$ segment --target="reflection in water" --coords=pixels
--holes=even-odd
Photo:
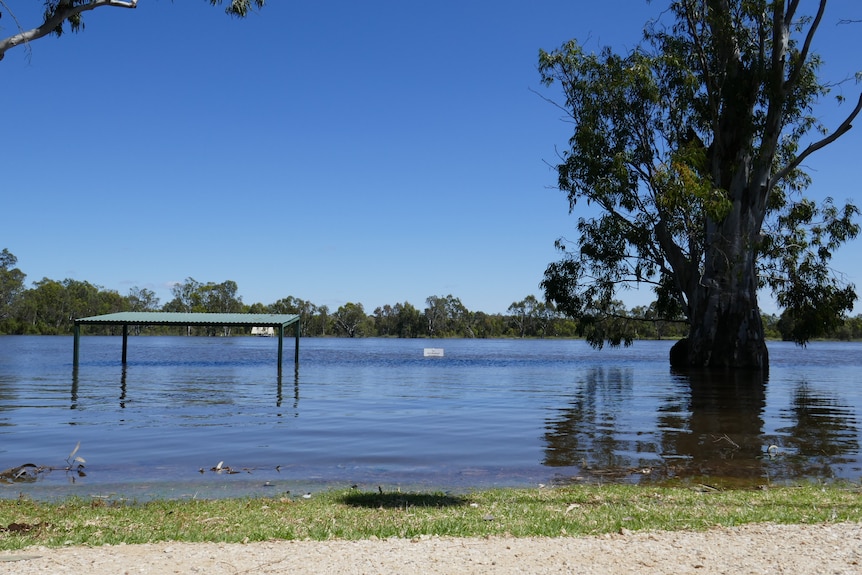
[[[12,382],[12,378],[8,377],[3,374],[0,374],[0,427],[10,426],[10,413],[5,413],[11,411],[7,406],[12,403],[16,396]]]
[[[834,465],[852,462],[852,458],[848,457],[859,452],[859,429],[853,408],[842,401],[836,396],[816,390],[808,382],[802,381],[794,390],[791,407],[782,411],[781,418],[789,421],[790,425],[777,430],[784,438],[776,442],[781,451],[789,455],[783,463],[788,467],[788,473],[793,473],[826,478],[835,476]]]
[[[294,400],[292,406],[294,411],[294,415],[298,417],[299,393],[299,370],[298,364],[294,370],[294,389],[293,398]],[[282,370],[279,368],[277,378],[277,384],[276,407],[282,407],[283,399],[283,385]]]
[[[87,338],[86,361],[72,371],[70,338],[0,337],[0,467],[58,463],[79,440],[89,464],[85,484],[95,492],[113,483],[162,484],[190,474],[195,494],[200,482],[220,491],[229,482],[302,481],[419,483],[433,487],[523,485],[571,480],[641,482],[671,481],[727,485],[837,478],[857,481],[862,474],[860,444],[862,344],[816,344],[803,349],[775,343],[768,382],[688,372],[672,372],[667,365],[668,342],[639,342],[632,348],[595,352],[582,342],[447,340],[446,357],[429,362],[421,350],[434,342],[387,339],[353,341],[317,338],[305,343],[301,380],[286,367],[277,379],[270,342],[254,338],[140,337],[133,360],[122,371],[116,338]],[[230,467],[256,469],[253,475],[201,476],[197,471],[223,461]],[[45,489],[66,487],[58,476],[40,481]]]
[[[224,403],[230,403],[230,399],[223,396],[219,402],[218,396],[213,394],[212,388],[206,387],[196,387],[197,382],[187,382],[191,395],[199,398],[200,402],[209,404]],[[75,410],[79,408],[79,379],[77,366],[72,372],[70,409]],[[120,384],[119,407],[123,409],[127,408],[128,395],[127,380],[128,376],[127,367],[123,366],[121,371]],[[292,407],[294,411],[294,415],[298,415],[297,411],[299,402],[299,370],[297,367],[294,371],[293,386],[293,400]],[[282,371],[278,370],[277,376],[275,406],[281,408],[284,400]],[[228,397],[231,392],[227,391]]]
[[[661,398],[639,397],[634,375],[630,369],[594,368],[580,382],[567,406],[558,410],[546,422],[544,465],[555,467],[577,467],[579,480],[665,481],[671,479],[718,478],[736,482],[786,481],[801,477],[831,478],[836,475],[831,465],[851,462],[859,449],[858,426],[852,407],[841,403],[837,398],[813,392],[807,384],[800,384],[792,398],[792,406],[781,415],[792,424],[777,430],[778,436],[767,436],[764,431],[767,379],[759,372],[717,373],[690,371],[669,373],[671,384],[665,387]],[[654,404],[654,414],[644,410]],[[570,481],[573,477],[563,477],[560,481]]]
[[[632,368],[605,368],[597,367],[588,370],[568,407],[560,410],[558,416],[548,423],[545,436],[547,445],[543,464],[553,467],[580,466],[585,469],[613,470],[640,464],[623,454],[639,451],[634,441],[623,433],[617,419],[625,412],[624,406],[631,403],[634,383],[634,374]]]
[[[74,410],[77,409],[78,402],[78,398],[79,376],[78,366],[74,366],[72,374],[71,396],[70,405],[70,409]]]
[[[675,427],[666,426],[660,421],[662,449],[666,464],[665,475],[669,477],[713,476],[724,477],[759,478],[765,474],[764,455],[768,447],[763,440],[763,412],[765,404],[766,377],[758,371],[749,371],[712,373],[705,371],[674,372],[674,378],[686,385],[689,391],[688,404]]]
[[[120,404],[120,408],[126,408],[127,384],[127,370],[125,364],[122,368],[121,379],[121,383]]]

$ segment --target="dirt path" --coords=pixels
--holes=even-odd
[[[280,541],[244,544],[196,544],[164,543],[149,545],[125,545],[90,548],[73,547],[58,549],[33,548],[22,551],[0,553],[0,570],[17,575],[68,573],[95,575],[198,573],[207,575],[266,574],[485,574],[606,574],[639,573],[662,574],[862,574],[862,523],[846,523],[808,526],[750,525],[737,528],[720,528],[705,532],[637,532],[598,537],[520,539],[495,537],[486,539],[425,537],[413,539],[313,542]]]

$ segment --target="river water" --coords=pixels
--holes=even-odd
[[[287,338],[284,369],[277,370],[277,339],[247,337],[129,337],[127,366],[121,365],[121,337],[82,336],[79,369],[72,370],[72,337],[0,336],[0,471],[29,463],[46,468],[24,482],[0,478],[0,497],[52,498],[79,495],[137,499],[292,494],[343,486],[452,490],[581,482],[696,483],[736,485],[861,479],[860,428],[862,421],[862,343],[813,343],[805,348],[778,342],[770,343],[771,368],[768,381],[675,373],[668,366],[669,341],[642,341],[629,348],[596,350],[579,340],[506,340],[301,339],[299,369],[293,369],[293,338]],[[423,357],[426,347],[443,348],[443,357]]]

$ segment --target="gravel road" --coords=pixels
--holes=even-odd
[[[277,541],[243,544],[201,544],[169,543],[50,549],[40,547],[0,553],[1,571],[16,575],[71,573],[93,575],[196,573],[209,575],[264,574],[455,574],[554,574],[615,575],[627,573],[674,574],[862,574],[862,522],[818,525],[786,525],[758,524],[732,528],[718,528],[705,532],[631,532],[595,537],[529,538],[444,538],[431,536],[412,539],[313,542],[309,541]]]

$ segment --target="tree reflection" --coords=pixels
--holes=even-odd
[[[618,420],[623,411],[623,405],[634,400],[634,371],[630,368],[605,368],[597,367],[589,370],[575,392],[569,406],[559,411],[557,416],[547,422],[545,437],[547,444],[543,465],[554,467],[578,466],[583,469],[596,469],[609,470],[627,467],[635,463],[625,454],[641,451],[630,436],[621,434]]]
[[[671,375],[689,389],[688,404],[670,419],[659,418],[663,456],[666,463],[664,477],[713,477],[758,478],[764,475],[764,455],[768,446],[764,446],[763,433],[767,377],[762,372],[734,370],[720,373],[707,371],[687,370],[683,372],[675,372]]]
[[[763,412],[765,400],[765,380],[757,373],[671,373],[659,396],[637,395],[633,369],[595,368],[587,372],[569,405],[547,424],[545,465],[553,467],[578,466],[582,478],[656,481],[672,477],[715,474],[757,476],[761,474]]]
[[[859,449],[859,427],[853,407],[805,382],[796,385],[773,433],[764,432],[768,377],[756,371],[740,371],[721,373],[689,370],[669,373],[666,387],[657,392],[645,382],[639,390],[632,368],[592,368],[579,382],[569,403],[546,421],[544,466],[576,469],[578,479],[590,480],[649,481],[708,479],[731,485],[755,485],[763,482],[846,476],[851,470],[834,467],[854,464]],[[773,384],[793,386],[792,382]]]
[[[568,407],[559,411],[557,418],[548,422],[546,436],[547,446],[544,464],[553,467],[578,466],[582,475],[601,478],[654,481],[677,477],[707,476],[738,477],[759,477],[763,475],[763,412],[765,404],[765,378],[757,372],[676,372],[670,374],[662,397],[639,397],[635,391],[634,374],[631,369],[596,368],[589,371]]]
[[[836,472],[835,467],[855,463],[854,455],[859,452],[859,428],[854,409],[834,395],[818,390],[806,381],[800,381],[794,390],[790,408],[781,411],[781,420],[788,420],[791,424],[777,430],[781,435],[777,442],[781,458],[778,462],[786,471],[801,476],[828,479],[844,474]]]

